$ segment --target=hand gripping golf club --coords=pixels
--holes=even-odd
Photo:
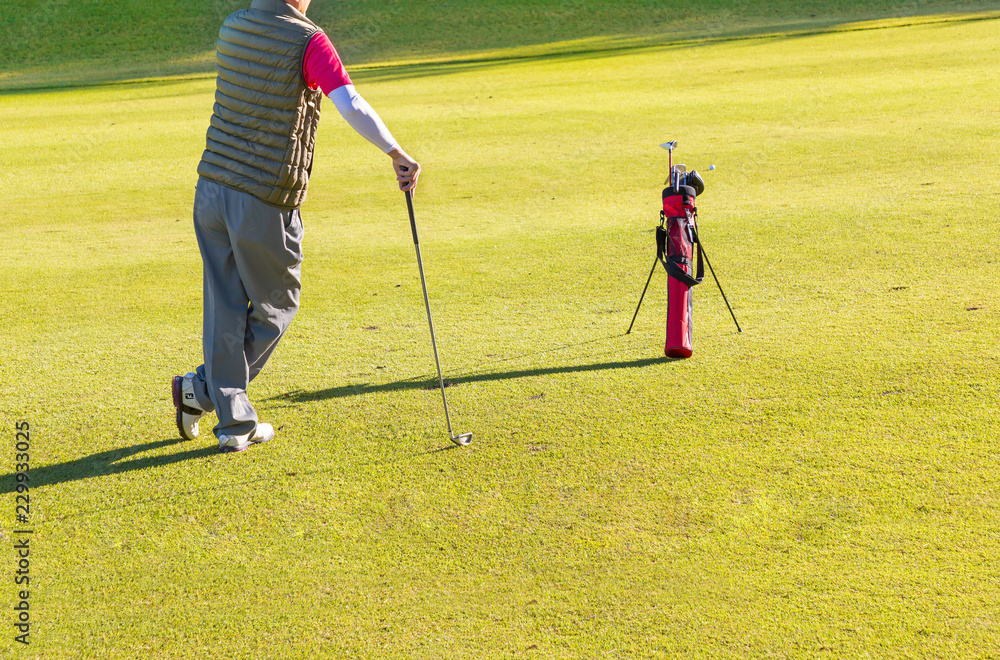
[[[453,431],[450,418],[443,377],[436,342],[429,301],[425,276],[422,261],[415,219],[411,191],[405,191],[408,212],[421,281],[435,360],[450,439],[455,445],[464,446],[471,444],[473,433],[464,433],[456,436]]]

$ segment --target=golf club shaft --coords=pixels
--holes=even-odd
[[[658,261],[658,256],[654,256],[653,265],[646,283],[644,287],[638,304],[629,327],[625,334],[630,334],[631,331],[647,290]]]
[[[452,428],[441,367],[439,358],[426,283],[416,226],[411,191],[406,191],[405,193],[411,227],[423,292],[435,361],[439,378],[439,382],[449,434],[452,439],[455,437]]]

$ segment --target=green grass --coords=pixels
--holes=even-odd
[[[315,0],[308,15],[327,30],[349,67],[405,60],[449,59],[522,54],[525,46],[534,46],[534,53],[602,50],[612,45],[720,38],[769,32],[810,31],[862,20],[996,9],[995,4],[974,0],[851,0],[771,1],[709,0],[695,3],[688,0],[451,0],[447,2],[344,0]],[[0,15],[0,89],[29,88],[214,72],[214,45],[220,23],[228,13],[248,5],[247,0],[34,0],[9,3]]]
[[[190,219],[196,167],[212,102],[212,80],[187,80],[0,95],[3,329],[0,339],[0,426],[11,440],[16,419],[33,424],[33,646],[23,650],[0,638],[5,654],[36,658],[648,658],[997,658],[1000,645],[1000,491],[995,419],[999,350],[996,150],[998,22],[982,20],[502,61],[376,69],[358,76],[359,88],[425,169],[416,201],[424,259],[456,428],[477,434],[470,448],[449,449],[433,366],[405,207],[385,160],[326,109],[306,218],[303,308],[250,396],[280,432],[274,443],[237,456],[218,456],[211,441],[176,442],[167,387],[170,376],[198,364],[200,349],[200,265]],[[650,264],[667,138],[680,140],[679,160],[710,174],[699,206],[703,239],[746,331],[739,336],[711,283],[695,291],[695,357],[686,361],[661,360],[667,278],[657,272],[632,335],[623,336]],[[3,476],[2,551],[11,572],[12,478]]]

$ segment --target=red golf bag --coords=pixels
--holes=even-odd
[[[720,284],[699,236],[697,221],[696,196],[705,190],[704,179],[695,171],[687,172],[684,165],[672,165],[672,153],[678,142],[671,141],[661,145],[671,153],[670,172],[666,187],[662,193],[662,209],[660,213],[660,224],[656,231],[657,252],[626,335],[630,333],[633,327],[658,261],[662,264],[668,275],[668,306],[664,352],[667,357],[688,358],[693,353],[692,332],[692,287],[704,280],[704,264],[708,265],[738,332],[742,330]]]
[[[661,225],[656,229],[657,255],[669,276],[665,352],[667,357],[686,358],[692,356],[692,321],[693,305],[691,287],[702,282],[704,277],[703,255],[697,232],[697,210],[695,204],[696,195],[694,187],[683,185],[665,188],[662,195]]]

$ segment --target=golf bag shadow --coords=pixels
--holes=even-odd
[[[703,255],[697,232],[697,210],[695,204],[696,195],[694,187],[683,185],[665,188],[662,194],[663,209],[660,214],[660,226],[656,229],[657,257],[669,276],[668,289],[668,304],[664,352],[667,357],[688,358],[693,354],[692,326],[693,306],[692,287],[702,282],[704,278]]]

